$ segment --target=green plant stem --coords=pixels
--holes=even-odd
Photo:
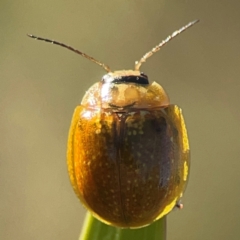
[[[85,218],[84,224],[79,240],[166,240],[166,217],[164,217],[155,222],[150,225],[149,226],[137,229],[122,229],[107,225],[94,218],[90,213],[87,213],[86,217]]]

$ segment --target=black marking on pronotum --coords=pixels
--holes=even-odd
[[[114,83],[118,84],[123,83],[135,83],[143,85],[149,84],[149,83],[148,79],[146,75],[143,77],[142,75],[136,76],[130,76],[132,75],[124,76],[113,76],[106,74],[105,76],[104,74],[103,80],[102,78],[103,83]]]

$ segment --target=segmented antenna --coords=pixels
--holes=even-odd
[[[30,34],[28,34],[26,35],[34,39],[43,41],[48,42],[53,44],[58,45],[74,52],[82,56],[95,63],[103,68],[104,68],[105,71],[110,72],[111,72],[110,67],[100,62],[94,58],[76,49],[75,49],[72,47],[62,43],[58,42],[57,41],[44,38],[35,36]]]
[[[178,30],[174,32],[164,40],[156,46],[150,51],[145,54],[140,60],[135,62],[135,70],[138,72],[142,64],[143,63],[150,57],[155,53],[161,49],[161,47],[162,47],[168,42],[184,31],[186,30],[198,22],[200,21],[198,20],[196,20],[189,23],[183,27]]]

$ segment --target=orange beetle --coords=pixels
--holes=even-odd
[[[109,67],[93,58],[62,43],[30,35],[30,37],[59,45],[69,49],[89,59],[104,68],[108,73],[104,75],[101,81],[94,84],[86,93],[80,105],[76,107],[72,120],[69,134],[67,155],[68,159],[68,170],[71,182],[75,192],[85,207],[97,218],[107,224],[124,228],[138,228],[148,225],[167,214],[176,206],[182,207],[179,201],[183,194],[188,179],[189,167],[189,146],[186,128],[181,110],[178,106],[170,104],[168,96],[162,87],[157,82],[149,83],[147,76],[139,71],[141,64],[170,40],[197,22],[193,21],[171,35],[142,57],[135,65],[135,70],[125,70],[112,72]]]

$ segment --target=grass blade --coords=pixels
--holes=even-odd
[[[107,225],[94,218],[90,213],[87,213],[82,231],[79,240],[166,240],[166,217],[162,218],[150,225],[149,226],[137,229],[123,229],[110,226]]]

